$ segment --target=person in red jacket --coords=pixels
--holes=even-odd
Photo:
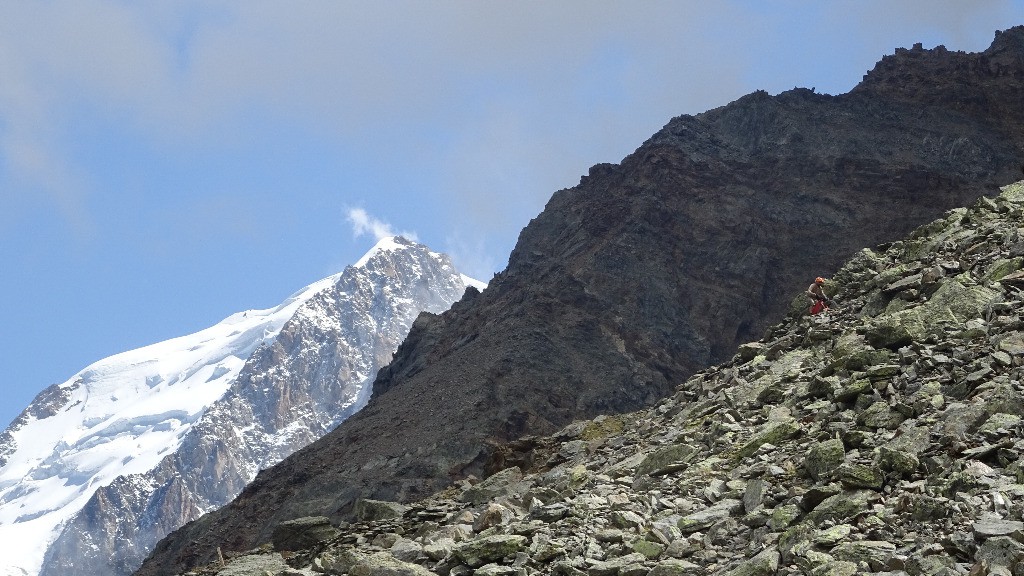
[[[810,315],[816,315],[828,309],[828,297],[824,294],[823,286],[826,280],[821,277],[817,277],[812,285],[807,289],[807,293],[812,301],[812,305],[810,309]]]

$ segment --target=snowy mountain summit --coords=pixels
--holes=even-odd
[[[467,286],[483,289],[484,284],[457,273],[448,257],[398,236],[383,239],[353,266],[299,290],[277,307],[236,313],[206,330],[99,360],[65,382],[46,388],[0,436],[0,576],[61,574],[96,575],[131,574],[159,539],[179,526],[229,501],[261,471],[326,433],[366,404],[375,372],[388,361],[421,310],[440,313],[461,297]]]

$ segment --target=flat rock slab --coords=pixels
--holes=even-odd
[[[325,543],[340,534],[339,530],[331,525],[328,518],[321,516],[305,517],[283,522],[276,527],[272,536],[272,541],[276,551],[296,551]]]
[[[973,524],[973,532],[976,538],[982,539],[999,536],[1007,536],[1012,534],[1017,531],[1024,531],[1024,522],[1018,521],[995,519],[985,519],[977,521]]]
[[[742,501],[731,499],[726,499],[717,503],[713,506],[709,508],[683,517],[678,523],[678,527],[682,532],[687,534],[708,528],[717,521],[726,518],[742,509]]]
[[[218,576],[250,576],[254,574],[261,574],[265,573],[276,574],[288,567],[281,555],[276,553],[272,554],[263,554],[242,556],[234,559],[224,568],[218,572]]]

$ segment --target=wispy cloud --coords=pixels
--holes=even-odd
[[[359,208],[349,208],[347,212],[346,218],[352,227],[353,233],[353,237],[357,238],[366,234],[373,236],[377,240],[392,236],[402,236],[410,240],[419,241],[416,232],[407,231],[395,232],[392,226],[388,223],[378,219],[368,213],[365,209]]]
[[[422,186],[438,205],[449,206],[451,228],[510,239],[556,188],[573,185],[592,163],[618,161],[673,116],[722,104],[756,87],[774,91],[810,82],[792,72],[791,58],[832,53],[831,43],[854,45],[839,62],[822,60],[823,69],[841,80],[814,79],[824,91],[846,90],[898,38],[906,46],[928,33],[975,42],[956,49],[983,49],[999,23],[1019,12],[1020,0],[838,1],[813,11],[795,0],[767,5],[745,2],[652,1],[638,4],[576,0],[554,3],[395,2],[380,5],[330,2],[123,3],[111,0],[83,0],[79,2],[21,3],[4,10],[0,33],[0,166],[19,180],[20,198],[0,197],[2,211],[34,194],[66,220],[81,218],[85,199],[116,194],[94,181],[96,168],[78,150],[99,150],[104,143],[82,140],[83,126],[129,136],[169,157],[193,154],[223,162],[233,149],[276,140],[279,127],[298,127],[345,151],[346,160],[373,173],[375,159],[387,157],[386,168],[437,170],[436,187]],[[390,227],[367,215],[361,233],[378,236]],[[793,15],[814,15],[793,34]],[[851,61],[847,74],[832,70]],[[882,37],[869,45],[864,37]]]
[[[348,222],[352,225],[353,232],[353,236],[357,238],[368,233],[375,237],[378,240],[382,238],[395,235],[391,228],[390,224],[377,219],[370,215],[362,208],[353,208],[348,210],[347,217]]]

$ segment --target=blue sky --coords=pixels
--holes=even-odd
[[[105,356],[202,329],[239,310],[271,307],[298,289],[353,262],[374,243],[375,231],[405,232],[454,257],[461,270],[485,281],[504,266],[518,234],[556,189],[574,186],[595,162],[618,162],[675,115],[701,113],[760,88],[774,94],[799,85],[834,94],[849,91],[881,56],[918,42],[966,51],[985,50],[997,30],[1024,23],[1024,0],[960,1],[839,0],[831,1],[580,1],[200,2],[79,0],[6,3],[0,25],[0,316],[0,427],[15,417],[38,392]]]

